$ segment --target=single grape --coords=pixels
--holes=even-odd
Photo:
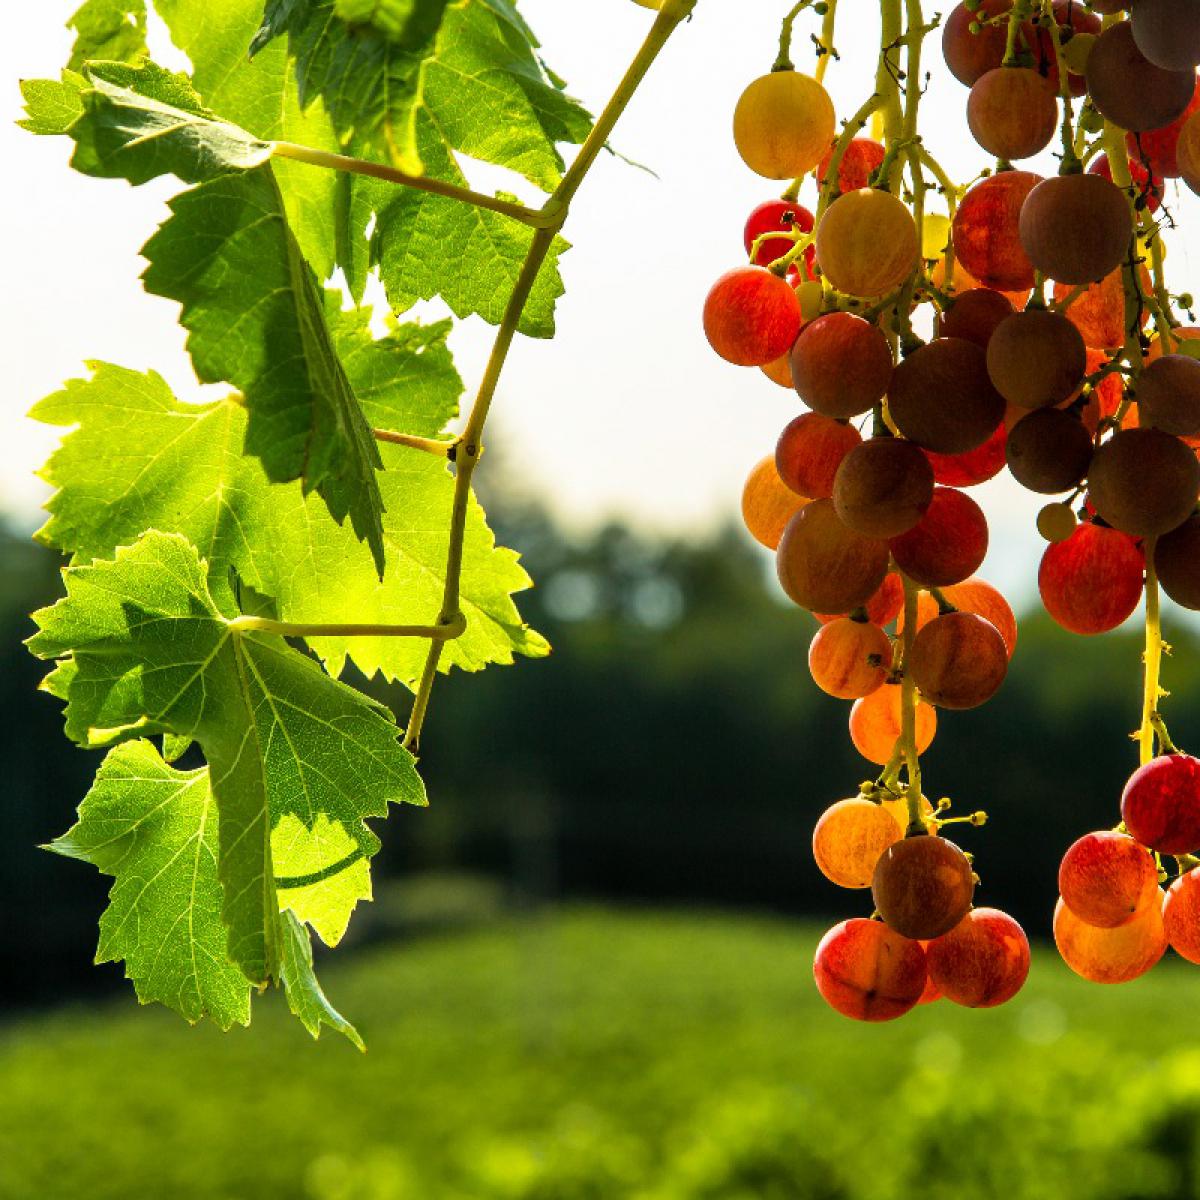
[[[986,352],[989,375],[995,388],[1011,403],[1030,409],[1056,405],[1068,400],[1078,391],[1086,373],[1087,353],[1083,340],[1075,326],[1062,314],[1044,310],[1028,310],[1009,317],[996,328]]]
[[[1194,868],[1179,876],[1168,889],[1163,910],[1164,928],[1170,944],[1181,956],[1191,962],[1200,964],[1200,871]]]
[[[1159,179],[1180,177],[1182,173],[1179,156],[1182,133],[1200,107],[1200,80],[1198,80],[1191,102],[1179,117],[1160,128],[1126,135],[1127,150],[1132,158],[1143,164]]]
[[[1019,230],[1021,209],[1027,196],[1043,180],[1040,175],[1022,171],[1003,171],[972,186],[958,206],[952,228],[952,239],[956,257],[966,271],[981,285],[1004,292],[1027,291],[1034,283],[1034,268],[1022,245]]]
[[[988,72],[972,85],[967,107],[967,120],[972,136],[983,149],[999,158],[1014,161],[1036,155],[1048,146],[1056,133],[1058,122],[1058,105],[1056,93],[1046,78],[1033,69],[1001,66]]]
[[[1109,524],[1133,536],[1151,536],[1168,532],[1182,524],[1195,509],[1200,487],[1200,463],[1191,449],[1177,438],[1160,430],[1135,428],[1119,431],[1096,451],[1088,475],[1089,497],[1099,515]]]
[[[890,413],[898,431],[921,448],[944,454],[966,453],[985,444],[1001,424],[1005,409],[1005,399],[993,388],[988,374],[986,353],[981,347],[964,339],[946,337],[934,339],[902,360],[895,368],[888,392]]]
[[[1093,444],[1091,436],[1080,418],[1072,413],[1055,408],[1044,408],[1028,413],[1010,430],[1007,441],[1007,463],[1014,478],[1026,488],[1037,493],[1052,494],[1070,490],[1085,477],[1093,455]]]
[[[1077,519],[1070,505],[1066,503],[1059,502],[1045,505],[1039,512],[1036,520],[1038,532],[1045,540],[1053,544],[1063,542],[1069,539],[1077,526]]]
[[[1130,834],[1143,845],[1162,854],[1173,855],[1191,854],[1200,849],[1200,760],[1182,753],[1160,755],[1139,768],[1127,782],[1121,800],[1122,818]]]
[[[1000,67],[1006,52],[1007,22],[994,25],[981,23],[988,17],[1008,12],[1012,6],[1012,0],[985,0],[981,6],[970,7],[960,2],[950,14],[943,27],[942,36],[943,56],[951,72],[960,82],[969,87],[990,71]],[[972,25],[978,21],[981,26],[979,33],[972,32]],[[1029,29],[1028,24],[1022,26],[1023,31]]]
[[[988,525],[982,510],[969,496],[953,488],[937,487],[927,512],[911,530],[889,540],[888,544],[898,567],[923,587],[942,587],[962,582],[977,570],[985,558],[988,544]]]
[[[1099,281],[1088,285],[1066,310],[1065,314],[1070,322],[1076,326],[1088,349],[1118,349],[1124,346],[1126,338],[1124,277],[1122,268],[1117,268]],[[1072,285],[1056,282],[1053,287],[1053,296],[1057,302],[1076,290]],[[1149,273],[1143,265],[1140,270],[1142,292],[1147,295],[1152,294],[1154,287]],[[1149,312],[1143,307],[1139,315],[1139,322],[1142,327],[1148,322]]]
[[[761,267],[748,266],[734,269],[719,278],[710,291],[704,305],[703,319],[705,332],[712,347],[722,357],[735,365],[761,366],[777,359],[791,348],[801,328],[800,303],[793,288],[783,279]]]
[[[955,844],[944,838],[919,835],[909,837],[889,847],[878,860],[872,882],[872,895],[876,908],[889,928],[907,938],[927,940],[939,937],[953,929],[970,911],[975,884],[974,874],[967,858]]]
[[[1092,102],[1102,115],[1121,128],[1133,132],[1159,129],[1171,123],[1186,110],[1195,89],[1195,70],[1165,70],[1149,61],[1136,44],[1131,24],[1127,21],[1113,25],[1101,34],[1091,52],[1086,69],[1086,81]]]
[[[808,662],[813,679],[821,690],[838,699],[856,699],[869,694],[884,684],[892,663],[892,649],[890,640],[880,627],[870,622],[846,617],[821,625],[810,645]]]
[[[833,104],[823,86],[811,77],[791,70],[770,73],[753,81],[742,94],[735,109],[733,127],[735,144],[746,165],[757,174],[770,179],[792,179],[810,172],[819,162],[835,135],[835,113]]]
[[[775,462],[781,479],[795,492],[813,498],[825,498],[832,495],[834,479],[839,466],[846,455],[862,442],[861,436],[853,426],[815,413],[805,413],[793,419],[784,429],[776,446]]]
[[[885,147],[874,139],[858,137],[851,140],[844,153],[838,175],[838,191],[842,193],[856,191],[869,185],[871,175],[882,163],[885,156]],[[833,151],[831,147],[826,153],[817,169],[817,180],[819,189],[824,191]]]
[[[796,604],[811,611],[847,612],[865,603],[881,584],[888,570],[888,544],[884,541],[863,536],[844,526],[830,499],[818,499],[804,505],[789,522],[779,543],[777,555],[777,572],[783,590]]]
[[[1085,284],[1101,279],[1119,266],[1127,255],[1133,232],[1133,220],[1127,198],[1112,182],[1094,173],[1057,176],[1041,182],[1026,197],[1018,220],[1021,244],[1034,267],[1056,281],[1069,284]]]
[[[1200,62],[1200,4],[1195,0],[1137,0],[1131,11],[1132,36],[1139,49],[1151,63],[1165,70],[1174,71],[1193,71]]]
[[[985,350],[997,326],[1015,311],[1012,302],[1004,293],[987,288],[974,288],[957,295],[941,320],[941,335],[948,338],[961,338],[974,343]]]
[[[930,941],[926,948],[929,977],[941,994],[954,1003],[973,1008],[990,1008],[1005,1003],[1018,993],[1026,981],[1030,965],[1030,947],[1024,931],[1014,919],[993,907],[972,908],[950,932]]]
[[[1068,66],[1068,84],[1071,94],[1076,97],[1084,96],[1087,88],[1085,74],[1087,57],[1103,27],[1100,18],[1084,8],[1080,0],[1055,0],[1052,6],[1056,24],[1063,30],[1063,53]],[[1059,75],[1053,39],[1044,20],[1039,20],[1035,23],[1036,43],[1034,47],[1035,67],[1045,78],[1055,94],[1059,92]]]
[[[982,617],[996,628],[1004,641],[1008,657],[1012,657],[1017,642],[1018,628],[1013,610],[999,590],[985,580],[972,576],[961,583],[944,587],[942,593],[948,602],[961,611],[970,612]]]
[[[938,616],[918,631],[912,643],[908,667],[923,697],[940,708],[967,709],[979,706],[992,697],[1002,684],[1008,669],[1008,652],[1003,638],[994,625],[976,614],[959,611]]]
[[[1002,422],[984,444],[973,450],[954,455],[945,455],[926,450],[926,456],[932,466],[936,483],[959,488],[974,486],[993,478],[1004,468],[1006,459],[1007,430]]]
[[[804,234],[810,233],[814,226],[814,217],[811,211],[795,201],[772,199],[759,205],[751,212],[744,229],[744,244],[747,255],[751,254],[756,240],[767,233],[794,230]],[[767,240],[762,243],[757,254],[753,256],[752,262],[764,267],[787,254],[793,249],[795,244],[793,238],[784,236]],[[814,263],[815,253],[813,247],[809,245],[803,256],[810,269]]]
[[[767,548],[773,550],[777,548],[787,523],[809,500],[788,488],[779,477],[773,457],[767,456],[756,464],[747,479],[742,496],[742,512],[744,523],[754,539]]]
[[[1144,563],[1142,551],[1129,537],[1117,530],[1085,521],[1064,541],[1048,546],[1043,555],[1038,576],[1039,589],[1046,610],[1056,622],[1071,632],[1084,635],[1094,635],[1116,628],[1132,614],[1141,599]]]
[[[893,359],[886,337],[879,328],[850,313],[834,312],[820,317],[804,326],[791,351],[792,372],[795,389],[802,400],[815,411],[833,419],[846,419],[866,412],[884,396],[891,378]]]
[[[1137,158],[1131,156],[1139,152],[1135,141],[1130,150],[1131,155],[1127,162],[1136,195],[1143,198],[1149,211],[1153,213],[1161,207],[1165,179],[1156,170],[1149,169]],[[1111,162],[1106,154],[1100,154],[1088,169],[1092,173],[1097,174],[1113,182]],[[1127,135],[1131,140],[1136,136],[1146,139],[1156,135],[1153,134]],[[1174,142],[1171,148],[1171,161],[1174,162]],[[1175,133],[1176,142],[1178,137],[1178,129]]]
[[[817,259],[828,282],[839,291],[858,297],[880,296],[903,283],[917,267],[920,254],[920,240],[912,215],[901,200],[887,192],[866,188],[843,194],[831,204],[818,224],[816,236]]]
[[[827,878],[839,886],[850,889],[864,889],[870,886],[876,864],[880,856],[888,847],[902,838],[904,831],[893,815],[879,804],[861,797],[839,801],[826,810],[818,820],[813,837],[813,853],[818,867]]]
[[[1155,546],[1154,559],[1160,584],[1168,596],[1178,604],[1193,611],[1200,610],[1200,516],[1194,515],[1176,529],[1158,539]]]
[[[1060,897],[1054,913],[1054,937],[1062,958],[1075,973],[1092,982],[1110,984],[1128,982],[1146,973],[1161,959],[1167,945],[1160,903],[1156,900],[1146,905],[1126,924],[1108,929],[1091,926],[1080,920]]]
[[[929,507],[934,493],[933,471],[926,457],[914,443],[893,437],[870,438],[852,449],[840,463],[834,479],[833,502],[842,521],[855,532],[872,538],[888,538],[912,529]]]
[[[842,1015],[858,1020],[875,1022],[895,1019],[914,1007],[924,991],[927,977],[924,951],[919,943],[902,937],[880,922],[859,918],[845,921],[828,931],[818,946],[814,963],[814,977],[819,992],[829,1005]]]
[[[1158,358],[1146,367],[1137,381],[1137,400],[1140,424],[1183,437],[1200,434],[1200,360],[1184,354],[1169,354]]]
[[[1058,880],[1063,901],[1081,921],[1098,928],[1114,928],[1131,920],[1147,903],[1159,903],[1157,866],[1151,853],[1131,837],[1114,831],[1099,831],[1083,835],[1066,851],[1060,866]]]
[[[901,715],[902,689],[899,683],[886,683],[883,687],[854,703],[849,720],[849,729],[852,741],[859,753],[868,760],[882,766],[889,761],[901,733]],[[919,701],[916,710],[916,742],[918,753],[924,753],[933,741],[937,726],[936,710],[925,701]]]

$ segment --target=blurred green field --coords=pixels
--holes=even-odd
[[[840,1200],[1090,1200],[1200,1197],[1200,972],[1173,961],[1125,989],[1090,988],[1043,951],[1025,992],[1005,1008],[981,1014],[938,1003],[885,1027],[858,1026],[828,1013],[814,992],[809,971],[816,931],[793,923],[737,916],[586,910],[563,912],[364,950],[323,973],[332,998],[356,1020],[370,1047],[365,1057],[332,1036],[312,1045],[272,996],[259,1004],[252,1029],[224,1036],[125,1001],[29,1020],[0,1030],[0,1197],[40,1200],[298,1198],[319,1200]]]

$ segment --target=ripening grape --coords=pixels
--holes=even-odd
[[[832,495],[834,478],[840,464],[849,452],[861,443],[862,437],[853,426],[815,413],[802,413],[785,427],[777,443],[775,459],[780,478],[795,492],[813,498],[826,498]]]
[[[1059,543],[1068,540],[1077,526],[1078,522],[1074,512],[1069,504],[1060,502],[1046,505],[1039,511],[1036,521],[1038,532],[1048,543]]]
[[[984,444],[963,454],[945,455],[930,451],[925,451],[933,469],[935,481],[946,486],[959,487],[974,486],[993,478],[1005,467],[1007,431],[1002,421]]]
[[[912,643],[908,667],[923,697],[939,707],[962,710],[977,707],[992,697],[1002,684],[1007,672],[1008,654],[1005,641],[994,625],[974,613],[960,611],[939,615],[919,630]]]
[[[1133,232],[1133,221],[1127,197],[1110,181],[1095,173],[1074,174],[1050,178],[1037,185],[1026,197],[1019,217],[1019,235],[1023,248],[1034,267],[1056,281],[1069,284],[1083,284],[1099,280],[1118,267],[1126,257]]]
[[[769,363],[765,364],[760,368],[764,374],[776,384],[789,390],[793,389],[790,355],[785,354]]]
[[[927,976],[924,951],[919,943],[896,934],[881,922],[858,918],[841,923],[829,931],[819,944],[814,961],[814,976],[818,990],[827,1003],[839,1013],[852,1019],[875,1022],[895,1019],[915,1007],[924,990]]]
[[[849,720],[850,735],[855,747],[864,758],[881,766],[887,763],[901,734],[901,713],[902,689],[899,683],[886,683],[883,687],[854,703]],[[932,742],[937,728],[936,710],[924,701],[919,701],[916,710],[916,742],[918,753],[924,753]]]
[[[997,629],[1005,643],[1007,653],[1010,659],[1016,646],[1018,631],[1016,619],[1011,607],[999,590],[983,579],[972,577],[958,584],[945,587],[942,592],[948,602],[961,611],[970,612],[982,617]]]
[[[827,878],[839,886],[850,889],[864,889],[870,886],[876,864],[880,856],[888,847],[902,838],[905,832],[894,816],[881,805],[860,796],[839,801],[826,810],[818,820],[813,834],[813,853],[818,867]]]
[[[948,338],[960,338],[974,343],[985,350],[997,326],[1015,311],[1012,302],[1004,293],[983,287],[959,293],[941,319],[941,335]]]
[[[1005,160],[1018,160],[1036,155],[1050,144],[1058,125],[1058,105],[1056,93],[1047,79],[1033,69],[1001,66],[985,74],[973,84],[967,104],[967,119],[970,130],[977,143],[992,155]]]
[[[1000,67],[1006,51],[1007,23],[983,25],[984,18],[1007,12],[1012,8],[1012,0],[984,0],[982,5],[973,10],[959,2],[945,22],[942,33],[943,56],[951,72],[960,82],[969,87],[990,71]],[[978,20],[982,27],[978,33],[973,33],[970,26]]]
[[[777,556],[777,572],[783,590],[796,604],[811,611],[847,612],[865,603],[882,583],[888,567],[888,547],[887,542],[857,534],[842,523],[830,499],[818,499],[804,506],[789,522],[780,541]]]
[[[1160,903],[1156,900],[1146,905],[1126,924],[1108,929],[1091,926],[1080,920],[1060,898],[1054,913],[1054,936],[1059,951],[1066,964],[1077,974],[1091,982],[1109,984],[1128,982],[1146,973],[1161,959],[1167,945]]]
[[[744,244],[747,255],[751,254],[755,241],[765,234],[777,231],[783,233],[792,229],[804,235],[812,231],[814,223],[813,213],[795,201],[773,199],[760,204],[751,212],[744,229]],[[791,237],[782,236],[764,241],[751,261],[764,267],[787,254],[794,248],[795,242]],[[810,269],[813,265],[815,253],[811,244],[805,251],[803,256]]]
[[[772,551],[778,547],[784,530],[792,516],[808,503],[808,499],[797,494],[787,487],[779,477],[773,456],[767,456],[757,463],[748,477],[742,494],[742,512],[744,523],[755,540]]]
[[[1006,402],[990,383],[985,350],[972,342],[950,336],[935,339],[906,357],[896,366],[888,392],[890,414],[899,432],[922,448],[944,454],[964,453],[982,446],[1002,423]]]
[[[1139,768],[1126,783],[1121,802],[1122,818],[1130,834],[1143,845],[1162,854],[1175,855],[1191,854],[1200,849],[1200,760],[1182,753],[1160,755]]]
[[[885,154],[885,147],[874,139],[859,137],[851,140],[847,146],[841,162],[838,174],[838,192],[851,192],[868,187],[872,173],[882,164]],[[817,170],[818,189],[824,190],[833,152],[831,147],[826,153]]]
[[[890,813],[903,831],[907,829],[910,823],[907,796],[894,799],[882,801],[881,806]],[[927,797],[923,796],[919,799],[920,817],[920,824],[932,836],[938,836],[937,826],[931,824],[935,812],[932,804]]]
[[[1034,283],[1034,269],[1021,243],[1019,227],[1021,209],[1026,197],[1043,180],[1040,175],[1022,171],[1004,171],[978,182],[966,194],[957,209],[952,228],[953,245],[957,259],[979,284],[1003,292],[1027,291]]]
[[[892,355],[886,337],[879,328],[860,317],[844,312],[834,312],[820,317],[804,326],[791,351],[792,371],[795,389],[802,400],[815,411],[835,419],[846,419],[866,412],[884,396],[893,370]]]
[[[872,882],[872,895],[876,908],[889,928],[907,938],[926,940],[937,938],[953,929],[970,911],[975,885],[974,873],[965,855],[955,844],[944,838],[919,835],[909,837],[889,847],[878,860]]]
[[[832,287],[853,296],[870,297],[882,295],[907,280],[919,263],[920,239],[912,215],[901,200],[887,192],[865,188],[843,194],[830,205],[817,227],[816,252],[822,271]]]
[[[1096,451],[1088,476],[1089,497],[1099,515],[1109,524],[1133,536],[1150,536],[1165,533],[1179,526],[1195,509],[1200,486],[1200,463],[1191,449],[1176,437],[1158,430],[1134,428],[1119,431]]]
[[[988,547],[988,526],[982,510],[970,497],[955,489],[937,486],[927,512],[912,529],[888,542],[897,566],[923,587],[942,587],[962,582],[975,572],[983,562]]]
[[[1007,442],[1007,463],[1014,478],[1026,488],[1036,493],[1053,494],[1070,490],[1085,477],[1093,454],[1092,438],[1081,419],[1073,413],[1052,407],[1030,412],[1015,424],[1009,432]]]
[[[703,315],[705,333],[714,350],[722,357],[735,365],[762,366],[778,358],[790,349],[801,329],[800,303],[793,288],[782,278],[761,267],[748,266],[732,269],[717,280],[706,298]]]
[[[834,480],[833,501],[840,519],[853,531],[872,538],[889,538],[914,528],[929,507],[934,493],[933,471],[926,457],[915,443],[888,436],[869,439],[850,451],[839,466]]]
[[[1159,129],[1171,123],[1186,110],[1195,89],[1195,70],[1165,70],[1149,61],[1137,46],[1128,21],[1111,26],[1100,35],[1089,57],[1086,72],[1087,87],[1093,103],[1098,111],[1120,128],[1134,132]]]
[[[1065,311],[1065,315],[1078,330],[1087,347],[1093,349],[1116,349],[1124,346],[1126,340],[1124,274],[1122,268],[1117,268],[1099,281],[1088,285]],[[1053,289],[1054,298],[1057,302],[1076,290],[1072,285],[1055,282]],[[1153,286],[1149,273],[1143,265],[1139,270],[1144,295],[1152,294]],[[1143,327],[1149,320],[1149,311],[1143,306],[1139,316],[1139,322]]]
[[[1193,436],[1200,433],[1200,360],[1181,354],[1169,354],[1156,359],[1145,368],[1137,382],[1137,400],[1140,424],[1180,436]]]
[[[1194,868],[1178,877],[1168,889],[1163,909],[1164,929],[1170,945],[1184,958],[1191,962],[1200,964],[1200,870]]]
[[[1147,904],[1159,902],[1157,865],[1151,853],[1131,837],[1114,831],[1097,831],[1080,837],[1065,853],[1059,869],[1059,888],[1063,901],[1081,921],[1099,928],[1113,928],[1128,922]]]
[[[863,607],[870,622],[881,627],[890,624],[902,610],[904,599],[902,582],[896,572],[889,572],[879,587]],[[827,623],[849,614],[829,614],[813,613],[821,623]]]
[[[1192,516],[1176,529],[1158,539],[1155,546],[1154,559],[1159,581],[1166,594],[1179,605],[1192,610],[1200,610],[1200,516]]]
[[[1076,634],[1091,635],[1106,632],[1121,625],[1133,612],[1141,599],[1144,563],[1143,553],[1132,540],[1120,531],[1085,521],[1064,541],[1048,546],[1043,555],[1038,576],[1039,589],[1046,610],[1057,623]]]
[[[1079,332],[1066,316],[1051,311],[1030,309],[1010,316],[997,327],[987,348],[987,366],[993,384],[1004,398],[1014,404],[1030,409],[1056,405],[1068,400],[1077,392],[1086,374],[1087,356],[1086,347]]]
[[[1131,24],[1133,37],[1139,49],[1151,63],[1165,70],[1176,71],[1193,71],[1200,62],[1200,7],[1195,0],[1138,0],[1131,10]]]
[[[838,699],[857,699],[869,694],[884,684],[892,663],[892,648],[890,640],[880,627],[870,622],[844,617],[822,625],[814,637],[810,647],[808,659],[812,677],[821,690]]]
[[[1138,158],[1128,157],[1127,164],[1136,194],[1144,199],[1148,210],[1153,213],[1161,207],[1164,183],[1162,176],[1151,172]],[[1100,154],[1089,167],[1089,173],[1097,174],[1113,182],[1111,162],[1106,154]],[[1157,130],[1155,134],[1129,135],[1130,140],[1136,136],[1144,140],[1157,135]],[[1171,161],[1174,162],[1174,141],[1171,148]],[[1138,153],[1135,146],[1129,153]],[[1177,142],[1178,130],[1174,135]]]
[[[769,179],[790,179],[806,174],[817,165],[835,135],[835,114],[833,104],[823,86],[813,78],[795,71],[777,71],[756,79],[742,93],[734,112],[734,140],[740,155],[751,170]]]
[[[954,1003],[973,1008],[991,1008],[1006,1002],[1018,993],[1026,981],[1030,965],[1030,946],[1022,928],[1013,918],[993,907],[974,908],[949,932],[929,942],[926,947],[928,976],[942,995]]]

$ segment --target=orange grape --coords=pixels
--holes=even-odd
[[[901,200],[887,192],[865,188],[841,195],[827,210],[818,225],[816,235],[817,260],[825,277],[833,287],[852,296],[871,297],[882,295],[904,282],[917,267],[920,254],[920,239],[912,215]]]
[[[850,889],[864,889],[870,886],[876,864],[884,850],[903,837],[904,831],[890,812],[881,805],[862,797],[840,800],[826,810],[817,822],[813,837],[813,853],[818,867],[827,878],[839,886]]]
[[[852,708],[849,720],[851,738],[856,748],[863,757],[879,765],[885,765],[891,757],[901,733],[901,688],[899,684],[886,683],[883,687],[856,701]],[[928,749],[936,733],[937,717],[935,709],[924,700],[917,702],[915,727],[917,751],[922,754]]]
[[[776,550],[790,518],[807,503],[808,499],[795,493],[781,479],[776,468],[774,456],[766,456],[756,464],[747,479],[742,493],[742,514],[745,525],[756,541],[771,550]]]
[[[1155,897],[1152,902],[1144,905],[1129,922],[1113,928],[1100,928],[1081,921],[1060,897],[1054,913],[1054,937],[1062,958],[1075,973],[1092,982],[1110,984],[1127,982],[1149,971],[1161,958],[1168,946],[1159,899]]]
[[[878,625],[846,617],[821,625],[810,646],[808,660],[812,677],[821,690],[838,699],[856,699],[867,695],[883,685],[892,663],[892,643]]]

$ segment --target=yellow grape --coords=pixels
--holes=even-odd
[[[744,91],[737,104],[734,115],[734,140],[740,154],[751,170],[769,179],[790,179],[806,174],[817,166],[833,139],[835,132],[835,114],[832,102],[824,87],[813,78],[795,71],[776,71],[756,79]]]
[[[903,837],[904,831],[892,815],[881,805],[862,797],[840,800],[824,812],[818,821],[813,834],[813,853],[818,867],[829,880],[844,888],[864,889],[870,886],[876,864],[885,850]]]

